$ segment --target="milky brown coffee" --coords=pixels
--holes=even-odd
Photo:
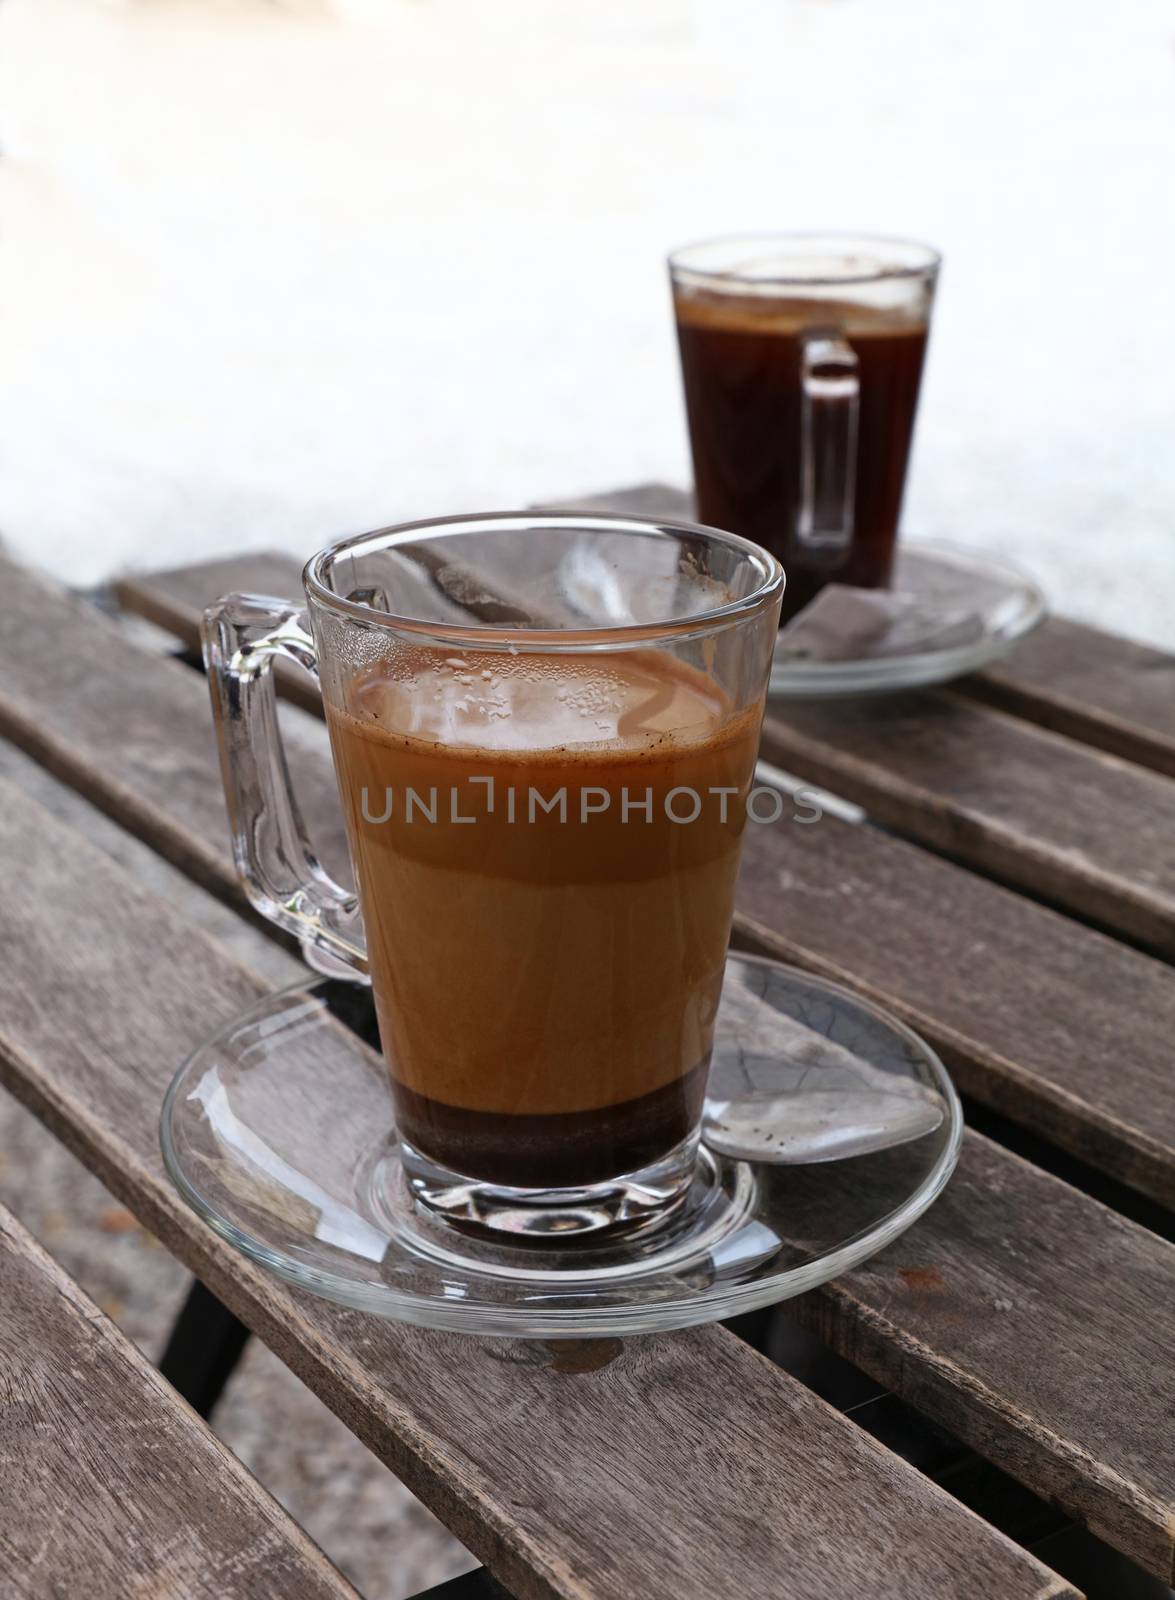
[[[352,678],[328,720],[357,876],[381,1038],[393,1083],[399,1129],[409,1145],[452,1170],[486,1182],[532,1187],[573,1187],[641,1169],[673,1149],[697,1127],[730,925],[739,848],[758,740],[761,705],[737,713],[710,677],[650,648],[592,657],[463,652],[397,646],[392,654]]]

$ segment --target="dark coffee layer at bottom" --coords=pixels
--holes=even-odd
[[[572,1188],[596,1183],[653,1165],[688,1137],[700,1120],[708,1063],[701,1063],[682,1077],[646,1095],[617,1104],[578,1112],[551,1114],[499,1113],[458,1108],[426,1097],[393,1080],[398,1130],[409,1145],[453,1172],[488,1183],[523,1188]]]

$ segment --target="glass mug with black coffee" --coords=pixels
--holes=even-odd
[[[784,564],[788,577],[783,620],[796,616],[829,582],[875,589],[889,585],[939,262],[938,253],[921,244],[871,237],[796,234],[733,237],[690,246],[669,259],[700,520],[739,534],[767,548]]]
[[[783,588],[783,573],[772,555],[727,532],[654,520],[538,513],[451,519],[385,530],[332,545],[306,566],[304,603],[233,595],[206,613],[205,644],[236,862],[254,906],[310,946],[369,976],[393,1093],[402,1178],[419,1204],[464,1227],[553,1242],[652,1222],[684,1198],[696,1167],[703,1096],[732,915],[738,859]],[[332,882],[314,857],[294,800],[275,721],[273,664],[285,656],[319,675],[359,896]]]

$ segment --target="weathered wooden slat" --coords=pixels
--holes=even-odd
[[[954,687],[960,693],[1170,777],[1175,777],[1175,655],[1064,618],[1050,618],[1005,661],[959,681]]]
[[[110,620],[16,565],[0,559],[0,593],[4,597],[0,624],[0,731],[55,775],[77,787],[200,883],[212,884],[223,872],[225,809],[216,769],[216,745],[203,694],[185,693],[181,686],[191,674],[179,664],[156,660],[128,644]],[[108,753],[98,770],[92,759],[101,748]]]
[[[188,1600],[311,1600],[315,1597],[358,1598],[354,1589],[220,1441],[7,1211],[0,1207],[0,1589],[10,1599],[83,1594],[90,1600],[123,1600],[132,1595],[184,1596]]]
[[[262,550],[144,573],[126,573],[117,578],[112,587],[122,609],[135,612],[194,645],[198,643],[199,614],[212,600],[233,593],[282,593],[292,598],[302,594],[301,566],[294,558],[280,552]],[[274,572],[280,572],[282,588],[275,591],[270,585]]]
[[[889,1250],[796,1307],[800,1319],[875,1378],[900,1392],[982,1453],[1028,1484],[1040,1440],[1031,1426],[1010,1449],[1008,1435],[1017,1431],[1008,1403],[1021,1408],[1021,1420],[1049,1418],[1056,1427],[1047,1473],[1036,1479],[1037,1492],[1063,1508],[1083,1502],[1090,1529],[1171,1584],[1175,1469],[1171,1445],[1175,1403],[1170,1334],[1175,1248],[989,1141],[969,1136],[961,1181],[948,1185],[929,1225],[918,1224]],[[998,1423],[991,1407],[1000,1394]]]
[[[520,1597],[624,1600],[639,1593],[711,1600],[730,1586],[731,1530],[737,1530],[739,1593],[768,1600],[861,1590],[907,1600],[983,1594],[1042,1596],[1072,1592],[1069,1587],[730,1334],[716,1328],[564,1351],[506,1341],[463,1338],[388,1324],[295,1293],[237,1255],[184,1207],[162,1174],[156,1134],[160,1098],[173,1066],[213,1024],[255,997],[258,984],[162,903],[152,899],[104,856],[13,790],[0,795],[0,857],[7,892],[0,903],[0,1070],[6,1083],[54,1128],[144,1222],[266,1340]],[[1153,1518],[1131,1507],[1129,1541],[1158,1556]]]
[[[295,560],[278,552],[262,551],[149,573],[124,575],[115,584],[115,594],[122,607],[141,616],[172,633],[191,650],[200,649],[200,621],[204,609],[215,600],[231,593],[249,593],[297,598],[302,594],[301,568]],[[278,662],[276,672],[280,692],[293,703],[321,714],[321,699],[315,684],[289,662]]]
[[[206,687],[189,668],[151,655],[128,643],[112,620],[17,565],[0,559],[0,591],[4,596],[0,627],[0,732],[211,891],[242,901],[226,875],[227,824]],[[322,852],[332,872],[346,874],[346,851],[333,787],[321,784],[307,796],[307,812],[318,825]]]
[[[1042,896],[1059,906],[1175,958],[1175,782],[955,696],[940,692],[857,702],[790,704],[774,709],[764,723],[763,748],[768,758],[864,806],[871,817],[974,868]]]
[[[1175,1201],[1175,1101],[1166,1091],[1175,995],[1168,968],[1116,942],[897,840],[826,817],[819,824],[750,831],[739,911],[756,926],[742,929],[799,962],[861,988],[903,1014],[944,1052],[964,1089],[995,1109],[1030,1126],[1097,1167],[1168,1203]],[[182,578],[188,627],[219,587],[251,587],[280,594],[296,593],[297,567],[288,557],[261,554],[240,568],[229,562],[191,569]],[[325,822],[333,806],[330,778],[301,765],[303,796]],[[171,625],[184,626],[178,608]]]

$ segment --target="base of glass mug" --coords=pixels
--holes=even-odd
[[[401,1140],[399,1150],[403,1173],[415,1201],[456,1228],[486,1237],[508,1236],[516,1243],[527,1239],[543,1243],[646,1227],[670,1215],[684,1201],[695,1173],[699,1136],[695,1133],[653,1164],[603,1183],[571,1188],[520,1188],[488,1183],[449,1170]]]

